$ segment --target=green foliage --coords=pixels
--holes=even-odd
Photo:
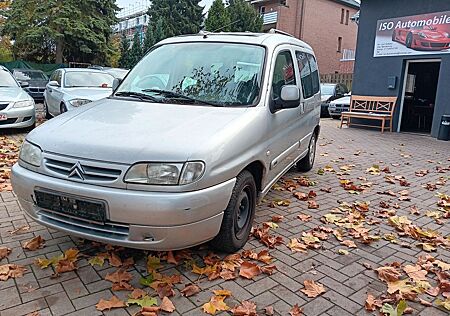
[[[118,62],[119,63],[119,67],[127,69],[131,68],[130,67],[130,51],[129,53],[130,47],[130,43],[126,36],[123,34],[121,38],[120,47],[120,58]]]
[[[11,44],[9,38],[6,36],[4,36],[0,38],[0,62],[8,62],[13,60],[13,54]]]
[[[113,49],[110,39],[112,32],[111,27],[116,21],[115,15],[118,8],[113,0],[14,0],[9,10],[4,12],[7,18],[2,33],[9,35],[15,42],[13,49],[17,57],[28,60],[42,62],[50,62],[55,61],[60,64],[64,59],[70,61],[103,63]]]
[[[129,56],[130,68],[134,67],[139,61],[142,57],[143,55],[143,51],[142,44],[139,32],[135,32],[131,49],[129,51]]]
[[[147,27],[146,34],[145,32],[144,45],[144,53],[148,51],[155,43],[155,38],[153,33],[153,29],[151,27]]]
[[[259,14],[250,3],[244,0],[230,0],[230,4],[227,8],[231,21],[232,25],[230,25],[229,30],[233,32],[247,32],[245,31],[254,32],[261,32],[263,24],[262,18]]]
[[[407,308],[407,304],[405,300],[401,300],[395,309],[394,308],[393,306],[387,303],[385,303],[382,307],[382,308],[381,312],[389,316],[401,316],[403,315],[406,308]]]
[[[208,12],[208,16],[205,22],[205,30],[212,32],[217,31],[225,31],[223,32],[229,31],[230,27],[230,23],[231,21],[229,13],[224,4],[222,0],[214,0],[211,7]]]

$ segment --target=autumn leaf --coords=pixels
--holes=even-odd
[[[295,192],[294,194],[293,192],[294,197],[295,197],[300,200],[303,201],[309,200],[308,199],[308,195],[304,193],[300,192]]]
[[[208,314],[213,315],[218,311],[225,311],[230,309],[224,301],[225,297],[223,296],[212,296],[209,302],[204,304],[203,305],[202,307],[204,312]]]
[[[311,220],[312,216],[305,214],[301,214],[297,215],[297,218],[302,221],[307,222]]]
[[[201,291],[199,287],[195,284],[189,284],[185,286],[185,288],[180,291],[181,295],[187,297],[193,296]]]
[[[44,242],[46,241],[39,235],[27,241],[23,244],[23,248],[28,250],[33,251],[44,247]]]
[[[260,268],[262,272],[268,275],[272,275],[275,271],[276,269],[277,271],[277,267],[274,265],[266,265],[268,266],[264,266]]]
[[[273,306],[268,306],[264,308],[265,314],[265,315],[270,316],[274,315],[274,310]]]
[[[445,301],[441,301],[440,299],[436,300],[436,304],[439,306],[441,306],[450,311],[450,297],[447,297]]]
[[[148,307],[152,306],[157,305],[157,300],[155,297],[151,297],[147,295],[144,296],[140,298],[129,298],[127,301],[127,306],[134,304],[138,305],[142,307]]]
[[[108,260],[109,260],[109,264],[114,267],[118,267],[122,266],[122,261],[118,255],[114,253],[110,253]]]
[[[160,264],[160,259],[157,257],[149,255],[147,259],[147,269],[149,273],[156,271],[162,267],[161,262]]]
[[[96,309],[100,311],[109,310],[113,308],[117,308],[126,307],[126,305],[123,301],[119,300],[114,294],[110,300],[99,299],[101,300],[96,304]]]
[[[105,280],[115,283],[126,282],[130,281],[132,279],[132,275],[128,272],[127,271],[122,269],[119,269],[112,273],[108,273],[105,278]]]
[[[353,241],[349,240],[345,240],[340,243],[350,248],[357,248],[356,244]]]
[[[4,259],[5,258],[11,253],[12,249],[7,247],[0,247],[0,260]]]
[[[387,292],[390,294],[393,294],[398,291],[401,294],[412,294],[414,289],[413,288],[409,283],[408,285],[408,279],[402,279],[404,280],[400,280],[391,282],[387,282],[388,286]]]
[[[272,263],[271,262],[273,258],[269,255],[269,251],[267,250],[262,250],[257,254],[256,259],[257,260],[266,264]]]
[[[368,294],[367,298],[365,302],[365,309],[368,311],[375,311],[377,307],[380,307],[381,305],[381,301],[375,299],[375,298],[372,294]]]
[[[385,303],[382,307],[381,311],[389,316],[402,316],[407,308],[407,305],[405,300],[401,300],[395,309],[394,308],[393,306],[387,303]]]
[[[138,299],[143,297],[149,294],[145,291],[141,289],[137,288],[136,288],[134,289],[133,289],[132,293],[129,294],[130,298],[134,299]]]
[[[413,278],[413,281],[427,280],[426,276],[428,272],[425,269],[424,271],[420,265],[406,265],[403,269],[412,280]]]
[[[167,296],[163,297],[160,307],[161,310],[166,312],[171,313],[174,311],[175,311],[175,307],[172,302]]]
[[[25,271],[26,271],[25,267],[15,264],[7,264],[3,265],[0,265],[0,281],[5,281],[9,279],[9,278],[13,278],[22,277]]]
[[[274,215],[273,217],[272,215],[271,221],[275,223],[277,223],[281,222],[284,218],[284,216],[280,215]]]
[[[309,200],[308,203],[308,209],[318,209],[319,207],[319,206],[316,201],[312,200]]]
[[[213,291],[214,295],[219,296],[226,296],[224,297],[232,296],[232,292],[228,290],[224,289],[220,289],[222,290],[215,290]]]
[[[379,175],[380,173],[380,167],[377,165],[373,165],[373,166],[367,169],[366,172],[372,175]]]
[[[144,286],[149,286],[153,283],[154,279],[152,274],[151,274],[146,277],[141,277],[139,281],[140,284]]]
[[[256,276],[260,274],[261,274],[261,270],[259,266],[256,264],[246,261],[244,261],[241,266],[240,268],[239,275],[243,277],[248,279],[252,279]]]
[[[436,249],[432,244],[428,243],[421,243],[417,244],[417,246],[422,247],[423,250],[429,252],[436,251]]]
[[[88,263],[92,266],[97,265],[101,267],[103,267],[105,259],[103,256],[94,256],[96,257],[91,257],[88,261]]]
[[[289,244],[286,246],[292,250],[290,251],[297,252],[302,252],[306,253],[307,251],[307,246],[299,241],[297,238],[292,238],[294,239],[291,239]]]
[[[338,253],[341,255],[349,255],[349,251],[348,251],[344,249],[338,249]]]
[[[302,309],[297,305],[299,304],[295,304],[291,309],[289,312],[289,315],[292,316],[301,316],[302,314]]]
[[[167,262],[172,264],[177,265],[178,263],[178,262],[175,257],[173,253],[173,251],[168,251],[167,254]]]
[[[385,267],[381,267],[376,269],[376,270],[378,273],[378,277],[382,280],[386,281],[387,282],[391,282],[396,281],[400,278],[402,274],[396,268],[389,266]]]
[[[252,302],[248,301],[242,301],[240,305],[235,306],[231,311],[234,316],[257,316],[256,308],[256,304]]]
[[[314,282],[316,281],[310,280],[305,280],[304,283],[304,288],[300,290],[310,298],[314,298],[325,292],[325,290],[324,286],[319,283]]]

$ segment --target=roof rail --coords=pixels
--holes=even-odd
[[[268,33],[273,34],[280,34],[292,37],[296,37],[291,34],[277,29],[271,28],[273,29],[270,29]]]

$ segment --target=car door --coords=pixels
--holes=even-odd
[[[298,156],[300,135],[299,134],[299,123],[303,111],[301,106],[294,108],[288,108],[275,111],[271,111],[268,121],[269,147],[267,151],[268,180],[274,180],[281,174],[288,170]],[[297,68],[294,64],[293,51],[288,45],[282,45],[274,53],[271,76],[270,86],[269,109],[275,100],[280,101],[281,90],[284,85],[297,85],[298,81]]]
[[[55,76],[52,75],[52,77],[50,81],[57,81],[59,86],[52,86],[48,84],[47,83],[46,90],[46,100],[49,112],[54,116],[60,114],[60,104],[62,99],[62,95],[63,71],[61,70],[57,70],[54,74]]]

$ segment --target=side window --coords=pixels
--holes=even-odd
[[[275,99],[279,98],[281,94],[281,90],[284,85],[296,85],[295,74],[293,64],[293,60],[290,51],[285,51],[281,51],[278,55],[275,62],[275,66],[273,75],[272,88],[273,98]]]
[[[311,74],[312,90],[312,94],[314,95],[320,91],[320,82],[318,68],[316,60],[314,56],[310,54],[306,54],[308,57],[309,64],[311,69]]]
[[[301,77],[301,84],[303,93],[303,97],[306,99],[311,97],[314,93],[313,94],[311,75],[311,70],[307,54],[303,52],[298,52],[297,50],[296,55],[296,57]]]
[[[56,80],[59,84],[61,87],[62,77],[62,71],[57,71]]]
[[[58,70],[57,70],[53,72],[50,78],[50,81],[56,81],[57,79],[56,80],[57,76]]]

